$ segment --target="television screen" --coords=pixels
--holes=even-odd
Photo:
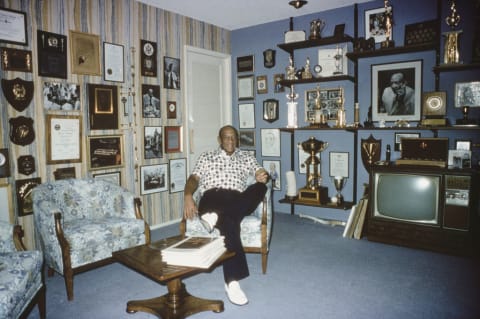
[[[399,220],[401,221],[419,223],[438,224],[438,210],[440,183],[441,177],[434,175],[416,175],[392,173],[375,173],[375,188],[374,211],[374,216]]]

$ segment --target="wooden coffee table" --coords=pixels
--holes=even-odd
[[[191,295],[187,292],[182,279],[202,272],[208,271],[234,255],[234,252],[226,252],[208,269],[168,265],[162,261],[161,250],[185,238],[181,236],[175,236],[152,243],[149,245],[142,245],[118,251],[113,253],[113,258],[117,261],[161,284],[166,284],[168,289],[168,293],[162,296],[145,300],[136,300],[127,302],[127,313],[133,313],[140,311],[150,313],[164,319],[177,319],[184,318],[195,313],[205,311],[222,312],[224,309],[224,304],[222,300],[211,300],[199,298]]]

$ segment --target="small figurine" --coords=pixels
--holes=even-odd
[[[286,79],[289,80],[293,80],[297,79],[296,75],[295,74],[295,69],[293,63],[293,59],[291,55],[289,57],[289,66],[287,66],[286,71]]]

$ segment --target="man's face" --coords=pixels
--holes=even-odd
[[[225,150],[228,155],[230,155],[235,151],[237,144],[237,138],[236,134],[234,130],[230,128],[226,128],[222,130],[221,135],[219,138],[219,142],[222,149]]]
[[[402,75],[400,74],[396,74],[392,75],[390,83],[392,89],[396,95],[404,95],[405,93],[405,83]]]

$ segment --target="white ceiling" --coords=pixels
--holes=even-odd
[[[351,5],[358,3],[367,2],[372,0],[309,0],[307,4],[300,9],[296,9],[288,4],[290,0],[136,0],[138,1],[201,21],[205,22],[230,30],[234,30],[255,25],[286,19],[293,17],[314,13]]]

